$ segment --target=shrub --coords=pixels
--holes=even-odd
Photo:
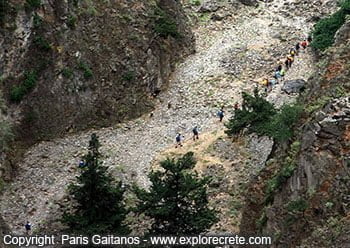
[[[303,199],[297,199],[299,200],[290,201],[287,206],[287,210],[291,212],[304,212],[308,207],[308,203]]]
[[[262,229],[266,224],[268,220],[267,216],[266,215],[266,209],[263,209],[263,211],[261,215],[257,221],[256,222],[257,227],[259,230],[263,230]]]
[[[296,163],[295,161],[298,154],[300,150],[300,143],[299,141],[295,141],[290,145],[290,149],[288,155],[285,159],[279,172],[271,179],[267,182],[266,194],[265,199],[265,205],[269,204],[269,203],[273,202],[274,198],[274,193],[278,190],[280,190],[282,186],[293,174],[296,168]]]
[[[83,72],[84,78],[87,79],[91,78],[93,75],[92,70],[83,62],[79,62],[79,70],[80,68]]]
[[[13,86],[10,92],[10,100],[14,102],[20,102],[22,100],[26,93],[25,88],[21,85],[19,86]]]
[[[66,23],[66,24],[69,28],[74,29],[76,26],[77,17],[72,15],[70,15],[67,20]]]
[[[330,16],[320,20],[315,26],[313,33],[312,31],[313,36],[313,40],[311,46],[317,49],[322,51],[331,46],[334,42],[334,37],[339,28],[345,23],[346,15],[350,13],[350,0],[346,0],[341,3],[341,9]]]
[[[34,36],[34,44],[40,49],[44,51],[50,51],[51,47],[49,43],[44,37],[40,36],[36,36],[35,38]]]
[[[293,124],[297,122],[303,110],[302,106],[296,105],[284,105],[278,113],[273,117],[271,122],[269,122],[265,128],[266,128],[266,134],[271,137],[272,137],[277,141],[281,142],[285,141],[289,139],[293,136]]]
[[[64,68],[62,71],[62,75],[66,78],[71,78],[73,75],[73,70],[69,68]]]
[[[169,36],[171,36],[175,38],[180,38],[180,33],[179,35],[177,24],[173,17],[170,16],[166,13],[160,8],[158,6],[155,11],[155,25],[154,29],[156,33],[158,33],[160,37],[166,38]]]
[[[38,73],[34,70],[31,71],[27,72],[26,71],[24,80],[22,84],[17,86],[13,86],[10,92],[10,100],[14,102],[20,102],[26,94],[30,92],[36,85],[38,77],[37,74]]]
[[[41,17],[36,13],[35,13],[33,17],[33,27],[38,29],[39,28],[42,26],[43,21]]]
[[[27,91],[28,91],[34,88],[37,82],[37,77],[38,79],[37,72],[33,70],[29,72],[26,72],[25,75],[25,81],[24,79],[23,85]]]
[[[8,0],[0,0],[0,25],[2,25],[4,23],[7,10],[8,4]]]
[[[25,7],[28,9],[36,9],[40,7],[41,5],[41,0],[26,0]]]
[[[201,1],[199,0],[191,0],[190,4],[191,2],[191,5],[197,6],[200,6],[201,5]]]
[[[123,81],[127,81],[129,82],[133,80],[135,76],[134,77],[134,73],[133,71],[129,71],[125,73],[122,75],[122,77]]]
[[[0,123],[0,152],[2,152],[7,149],[8,143],[13,140],[14,136],[11,123],[7,120],[1,120]]]

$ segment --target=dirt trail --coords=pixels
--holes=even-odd
[[[240,13],[221,22],[212,22],[202,25],[195,30],[197,41],[197,53],[187,58],[175,71],[170,88],[160,95],[157,106],[152,118],[147,115],[139,119],[116,126],[68,136],[64,138],[37,144],[28,150],[19,166],[18,175],[14,182],[6,188],[1,200],[1,214],[14,232],[19,234],[23,233],[23,224],[27,219],[34,223],[34,231],[46,225],[46,221],[59,212],[61,207],[59,203],[65,195],[66,186],[73,180],[77,172],[78,161],[84,153],[91,133],[95,131],[100,138],[102,146],[101,151],[104,156],[104,163],[127,182],[136,180],[142,186],[148,186],[147,173],[152,162],[161,152],[173,146],[175,134],[180,131],[189,139],[193,125],[199,125],[203,133],[210,133],[214,130],[223,130],[223,124],[218,122],[216,116],[219,106],[225,105],[226,109],[232,108],[233,104],[240,99],[241,90],[250,91],[255,85],[254,81],[270,73],[280,56],[286,52],[288,47],[301,37],[305,37],[310,27],[303,17],[293,18],[281,14],[285,2],[297,2],[297,0],[282,0],[275,4],[262,4],[258,9],[243,7]],[[312,58],[305,52],[296,62],[294,68],[288,72],[287,77],[293,79],[302,77],[306,78],[312,71]],[[280,34],[287,36],[281,28],[281,24],[294,28],[289,40],[277,38]],[[281,93],[276,89],[274,94],[278,97]],[[301,11],[301,15],[309,15]]]

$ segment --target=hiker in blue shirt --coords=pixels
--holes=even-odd
[[[182,139],[183,137],[179,132],[176,137],[176,144],[175,148],[179,147],[178,146],[182,147],[183,146],[182,143]]]
[[[224,113],[223,106],[217,114],[217,117],[218,115],[220,121],[221,123],[224,117]]]
[[[29,235],[29,233],[31,230],[31,226],[32,226],[28,220],[27,222],[24,227],[25,227],[27,235],[28,233]]]
[[[194,140],[199,139],[199,131],[197,126],[195,126],[192,131],[193,131],[193,140],[196,141]]]

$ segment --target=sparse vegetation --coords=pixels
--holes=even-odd
[[[0,122],[0,152],[2,152],[8,148],[9,141],[10,143],[14,137],[13,131],[12,130],[12,126],[10,122],[6,119],[2,119]]]
[[[133,80],[135,76],[133,71],[128,71],[122,75],[122,79],[123,81],[127,81],[129,82]]]
[[[67,67],[68,68],[64,68],[62,71],[62,75],[66,78],[72,78],[73,74],[73,70]]]
[[[290,201],[287,206],[287,210],[290,212],[295,212],[293,213],[300,212],[304,212],[308,207],[308,203],[303,199],[299,199],[291,201]]]
[[[299,152],[300,148],[300,142],[296,141],[295,142],[291,144],[290,149],[288,155],[285,159],[279,172],[271,179],[267,182],[267,186],[265,200],[265,205],[266,205],[273,202],[275,192],[281,189],[282,185],[293,175],[294,171],[296,168],[296,158]]]
[[[66,25],[71,29],[75,29],[77,20],[77,17],[73,15],[71,15],[67,18]]]
[[[201,0],[191,0],[190,3],[192,5],[196,6],[200,6],[201,4]]]
[[[268,220],[267,216],[266,215],[266,209],[264,208],[262,213],[260,217],[256,222],[257,227],[259,230],[263,230],[262,229],[266,224]]]
[[[33,15],[33,27],[37,29],[41,27],[43,22],[42,18],[36,13]]]
[[[155,10],[154,18],[155,20],[155,24],[154,29],[156,33],[160,36],[164,38],[166,38],[169,36],[171,36],[175,38],[180,38],[180,34],[178,30],[177,24],[174,18],[169,15],[163,10],[160,8],[158,6]]]
[[[17,86],[13,86],[10,93],[10,100],[17,103],[21,101],[25,95],[31,91],[36,85],[38,78],[37,72],[34,70],[30,71],[27,71],[24,76],[24,80],[23,83]]]
[[[42,3],[41,4],[41,0],[26,0],[26,1],[25,5],[26,9],[30,9],[31,10],[36,9],[40,7]]]
[[[335,35],[339,28],[345,23],[346,15],[350,14],[350,0],[346,0],[341,2],[341,9],[336,12],[332,15],[326,18],[322,19],[315,25],[313,33],[313,40],[311,46],[321,51],[325,50],[333,44]]]
[[[295,122],[296,123],[297,122],[303,110],[302,106],[298,105],[284,105],[277,114],[273,117],[271,121],[266,127],[266,134],[271,137],[280,142],[286,141],[292,137],[294,133],[292,128]]]
[[[8,0],[0,0],[0,26],[4,24],[6,14],[8,6]]]
[[[39,35],[37,36],[35,36],[33,41],[36,46],[40,49],[46,52],[51,50],[51,46],[48,41],[48,40],[43,37]]]
[[[81,61],[80,60],[78,67],[79,69],[83,71],[84,78],[87,79],[91,78],[93,76],[93,72],[92,71],[89,67],[88,65]]]

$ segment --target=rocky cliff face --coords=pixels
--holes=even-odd
[[[183,56],[193,51],[193,39],[180,5],[175,1],[164,0],[156,1],[136,1],[132,0],[112,1],[82,1],[59,0],[55,1],[44,1],[36,6],[35,1],[7,1],[5,16],[2,20],[2,26],[0,36],[0,73],[3,83],[1,87],[10,102],[12,115],[20,128],[18,130],[22,136],[31,140],[56,136],[69,130],[75,130],[95,126],[102,126],[139,116],[153,108],[153,97],[166,87],[169,76],[176,62]]]
[[[247,205],[240,231],[258,233],[275,234],[275,247],[348,247],[350,243],[350,224],[349,220],[350,214],[350,141],[350,97],[349,70],[350,52],[349,21],[338,32],[335,45],[320,59],[318,72],[308,82],[308,92],[303,95],[301,100],[305,105],[306,113],[304,117],[303,124],[294,142],[287,151],[280,148],[275,154],[279,155],[268,161],[268,165],[258,178],[251,181],[250,193],[247,199]],[[279,185],[276,191],[269,191],[273,185]]]

